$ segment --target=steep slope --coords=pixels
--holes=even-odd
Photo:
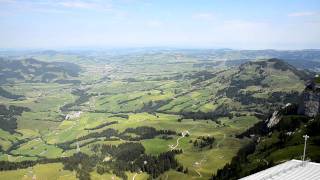
[[[319,82],[320,78],[318,77],[316,77],[314,81],[309,81],[306,86],[305,90],[303,92],[300,100],[299,114],[303,114],[310,117],[313,117],[320,113],[320,86]]]
[[[242,103],[242,109],[252,110],[264,113],[266,108],[278,107],[290,102],[295,102],[299,94],[303,89],[304,81],[308,79],[309,75],[302,71],[300,71],[283,61],[276,59],[269,59],[269,60],[249,62],[240,65],[238,71],[232,75],[228,81],[228,86],[224,89],[220,90],[219,93],[234,101]]]
[[[23,95],[19,95],[13,94],[10,92],[9,92],[1,87],[0,88],[0,96],[5,97],[3,98],[14,99],[20,99],[25,97]]]
[[[271,59],[267,60],[263,60],[247,62],[238,67],[216,72],[205,71],[197,72],[193,74],[187,74],[179,77],[187,82],[191,82],[191,87],[181,92],[175,93],[174,97],[164,102],[153,102],[154,107],[160,112],[182,114],[187,118],[200,119],[216,119],[223,116],[226,117],[249,115],[265,115],[288,103],[296,102],[300,94],[304,89],[305,81],[311,76],[308,72],[301,71],[281,60],[277,59]]]
[[[302,136],[307,133],[310,137],[307,144],[307,159],[310,159],[311,161],[320,162],[320,121],[319,110],[311,103],[319,103],[319,99],[310,102],[310,99],[305,96],[316,94],[318,90],[310,87],[310,83],[308,83],[300,98],[300,104],[288,104],[273,113],[266,121],[262,121],[238,136],[239,138],[250,137],[253,142],[249,144],[241,149],[231,163],[226,165],[223,169],[219,170],[212,178],[221,180],[228,179],[237,179],[267,168],[288,160],[301,158],[303,152],[304,142]]]
[[[80,71],[80,66],[71,63],[61,62],[54,62],[50,63],[39,61],[34,59],[14,60],[0,59],[0,83],[28,82],[54,82],[61,83],[68,82],[65,80],[71,79],[77,77]]]

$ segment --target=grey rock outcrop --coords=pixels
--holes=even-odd
[[[303,91],[301,95],[301,99],[299,105],[298,113],[301,114],[311,117],[313,117],[319,114],[320,112],[320,85],[317,84],[312,81],[311,81],[307,83],[306,86],[305,90]]]
[[[287,104],[279,110],[278,111],[274,111],[271,117],[269,118],[265,121],[267,128],[269,128],[269,129],[273,127],[279,123],[283,115],[284,115],[291,111],[294,111],[295,107],[290,103]]]

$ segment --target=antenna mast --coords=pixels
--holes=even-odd
[[[303,160],[303,164],[305,160],[306,147],[306,145],[307,139],[310,137],[308,135],[305,135],[303,136],[305,141],[304,143],[304,147]]]

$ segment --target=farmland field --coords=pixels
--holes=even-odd
[[[0,171],[0,179],[24,179],[49,177],[53,179],[71,179],[88,177],[92,179],[182,179],[208,179],[233,158],[242,147],[250,142],[249,138],[239,138],[235,137],[262,120],[261,114],[268,114],[272,109],[291,101],[291,96],[302,91],[304,83],[300,76],[290,70],[281,70],[273,64],[284,63],[279,60],[261,60],[251,63],[243,64],[241,68],[222,65],[207,67],[197,66],[201,62],[195,57],[180,53],[167,53],[135,54],[123,56],[109,57],[113,60],[105,60],[98,55],[95,60],[85,57],[62,54],[51,56],[33,56],[36,60],[25,60],[24,64],[41,62],[45,63],[69,61],[80,67],[77,76],[65,69],[57,71],[53,79],[48,78],[40,82],[44,75],[35,74],[36,78],[27,77],[26,73],[22,75],[26,80],[7,78],[0,88],[20,98],[11,98],[6,95],[0,97],[1,104],[8,108],[13,107],[23,108],[22,113],[11,116],[13,123],[12,127],[0,129],[0,161],[6,163],[29,164],[17,169]],[[175,152],[174,157],[178,161],[160,172],[156,172],[146,169],[148,162],[142,167],[134,168],[140,157],[160,158],[171,152]],[[102,148],[121,148],[121,145],[143,147],[142,155],[130,163],[122,160],[112,151],[106,154]],[[78,155],[87,156],[94,162],[93,167],[87,167],[80,159],[79,166],[68,168],[67,162]],[[117,163],[128,163],[128,169],[116,169]],[[281,100],[268,99],[275,94],[281,94]],[[264,72],[257,76],[255,72],[259,69]],[[247,99],[252,99],[254,103],[247,103]],[[260,66],[263,62],[267,66]],[[59,77],[66,77],[63,81]],[[283,96],[285,93],[293,95]],[[163,166],[167,165],[165,160]]]

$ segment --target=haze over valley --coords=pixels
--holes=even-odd
[[[0,1],[0,114],[0,179],[78,179],[82,180],[95,179],[163,180],[196,179],[227,180],[239,179],[294,159],[320,163],[320,86],[319,13],[320,3],[316,1],[273,1],[268,2],[248,1],[235,2],[229,1],[160,1],[135,0],[103,1],[98,0],[60,1]],[[306,142],[303,136],[307,134],[310,138]],[[302,152],[307,146],[306,157]]]

